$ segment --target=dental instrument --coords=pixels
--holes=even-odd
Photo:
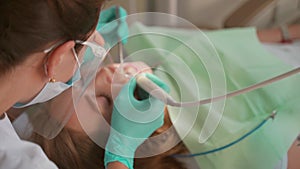
[[[240,95],[254,90],[265,86],[270,84],[281,80],[296,74],[300,72],[300,67],[299,67],[292,70],[264,81],[258,83],[244,88],[239,90],[234,91],[225,95],[218,96],[211,98],[206,99],[197,101],[185,102],[178,102],[174,100],[171,96],[142,74],[138,74],[136,77],[138,86],[145,90],[147,92],[154,97],[164,102],[165,104],[176,107],[189,107],[198,106],[218,101],[224,99]]]
[[[124,54],[122,40],[119,36],[118,39],[118,49],[119,57],[120,61],[121,73],[124,73],[123,68],[124,58]],[[115,10],[116,14],[116,18],[118,19],[118,23],[119,25],[121,24],[120,21],[120,16],[121,18],[120,14],[119,10],[120,10],[119,8],[121,7],[117,6],[116,6]]]

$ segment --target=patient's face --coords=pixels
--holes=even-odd
[[[123,75],[127,74],[130,75],[134,75],[141,72],[148,73],[152,73],[152,71],[150,67],[145,64],[141,62],[131,62],[129,63],[124,63],[123,67],[124,73],[121,74],[119,73],[120,69],[120,65],[118,64],[112,64],[100,69],[96,76],[95,83],[95,93],[98,106],[99,109],[105,119],[108,123],[110,123],[113,106],[113,97],[115,97],[118,93],[121,88],[129,79],[129,78]],[[83,131],[83,130],[77,118],[76,113],[75,114],[74,112],[69,121],[66,125],[67,128],[70,128],[76,131]],[[114,86],[113,88],[111,87]]]

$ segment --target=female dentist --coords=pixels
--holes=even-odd
[[[30,168],[55,169],[58,167],[48,159],[39,146],[32,143],[21,140],[15,132],[5,112],[16,103],[21,103],[27,105],[31,104],[34,99],[36,104],[50,99],[56,94],[44,92],[57,87],[71,79],[75,71],[80,65],[78,54],[82,45],[78,45],[76,40],[85,41],[95,36],[94,32],[98,19],[102,2],[102,0],[11,0],[0,1],[0,97],[0,169],[26,169]],[[111,126],[114,130],[110,134],[106,148],[105,161],[107,168],[133,168],[133,157],[136,149],[152,132],[163,124],[163,103],[152,98],[151,102],[154,109],[146,110],[150,101],[137,101],[133,95],[136,84],[134,77],[130,82],[123,87],[116,99],[112,117]],[[159,113],[159,117],[153,121],[146,123],[133,122],[124,117],[124,112],[129,116],[133,116],[140,112],[136,109],[149,113]],[[154,76],[146,76],[167,91],[167,86]],[[129,137],[133,137],[140,138],[139,141],[129,141],[125,139]]]

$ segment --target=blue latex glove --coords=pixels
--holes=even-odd
[[[150,94],[148,98],[142,100],[138,100],[134,97],[134,93],[136,86],[136,79],[132,78],[126,85],[124,85],[114,102],[114,106],[112,115],[110,136],[106,145],[105,157],[104,161],[106,167],[109,162],[118,161],[122,163],[131,169],[133,168],[133,160],[136,149],[158,128],[162,126],[164,121],[164,103],[159,100],[152,97]],[[153,74],[145,74],[145,76],[151,80],[167,92],[169,92],[169,87],[163,82]]]
[[[111,47],[117,44],[117,43],[120,39],[124,45],[127,41],[128,31],[128,26],[126,20],[127,13],[125,9],[121,7],[117,8],[119,9],[119,18],[117,15],[116,6],[114,6],[102,11],[100,14],[99,20],[96,29],[103,37],[106,43],[108,43]]]

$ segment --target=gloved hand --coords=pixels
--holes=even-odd
[[[126,19],[127,13],[125,9],[121,7],[118,7],[118,11],[116,11],[117,6],[113,6],[103,11],[100,14],[99,20],[96,29],[103,37],[106,43],[108,43],[111,47],[115,45],[116,45],[120,38],[120,41],[121,39],[123,44],[127,43],[128,30],[128,26],[126,22]]]
[[[164,103],[157,99],[152,97],[150,94],[148,98],[142,100],[138,100],[134,97],[134,93],[136,86],[136,79],[132,78],[126,85],[124,85],[119,94],[114,101],[114,105],[111,122],[111,128],[110,135],[108,141],[106,145],[105,157],[104,161],[106,167],[109,162],[118,161],[124,164],[131,169],[133,168],[133,160],[136,149],[158,128],[162,126],[164,121]],[[145,76],[151,80],[167,92],[169,92],[169,87],[163,82],[153,74],[145,74]]]

